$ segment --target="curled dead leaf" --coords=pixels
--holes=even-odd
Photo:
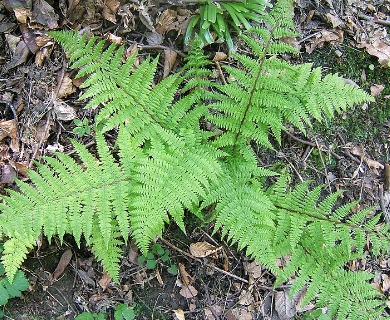
[[[56,281],[64,272],[66,268],[69,264],[72,258],[73,254],[71,249],[67,249],[62,255],[58,264],[54,272],[53,273],[53,281]]]
[[[195,288],[195,287],[191,285],[186,285],[188,286],[183,286],[179,292],[181,296],[183,296],[185,298],[192,298],[197,296],[198,292]]]
[[[203,258],[213,254],[217,252],[217,251],[221,249],[221,247],[217,247],[205,241],[201,242],[191,243],[189,249],[191,254],[195,257],[199,258]]]
[[[223,61],[227,59],[227,54],[223,52],[216,52],[214,56],[213,61],[217,62],[218,60],[218,62]]]
[[[107,273],[104,273],[102,277],[99,281],[100,282],[98,282],[101,287],[103,290],[104,291],[106,290],[112,279]]]
[[[164,61],[163,78],[164,78],[168,77],[176,61],[177,56],[177,52],[169,48],[168,48],[164,50]]]
[[[370,43],[363,44],[363,46],[369,54],[374,56],[378,58],[379,63],[384,67],[390,67],[390,45],[386,44],[383,40],[377,39]]]
[[[384,90],[385,86],[381,84],[379,85],[375,84],[370,87],[371,96],[375,97],[381,94],[382,91]]]
[[[174,319],[177,320],[185,320],[185,315],[183,310],[181,309],[175,309],[177,310],[173,310],[174,314]]]
[[[60,98],[60,99],[68,96],[76,91],[76,87],[73,84],[72,79],[68,76],[70,75],[66,73],[63,77],[63,78],[58,91],[57,97]]]
[[[54,109],[53,107],[54,113],[55,113],[58,120],[66,121],[70,121],[76,118],[76,113],[73,107],[70,106],[63,101],[58,100],[54,100],[56,101],[53,101]]]

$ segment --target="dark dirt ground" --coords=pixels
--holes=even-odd
[[[106,275],[93,258],[88,247],[77,248],[72,239],[67,239],[61,244],[57,238],[50,243],[40,238],[39,247],[31,252],[23,268],[30,282],[30,289],[19,299],[13,299],[4,307],[5,319],[72,319],[82,311],[103,312],[112,320],[115,306],[121,302],[135,307],[138,314],[137,319],[173,319],[174,310],[184,310],[185,319],[244,319],[280,319],[273,303],[287,287],[272,288],[274,279],[267,271],[224,242],[218,234],[211,236],[211,226],[197,227],[189,226],[187,237],[170,225],[159,243],[169,251],[169,260],[165,262],[157,257],[157,267],[151,270],[137,263],[135,246],[124,247],[119,286],[105,283]],[[296,41],[302,52],[301,56],[289,58],[299,62],[313,62],[315,66],[323,66],[325,72],[338,72],[376,96],[376,102],[347,112],[332,123],[317,124],[306,137],[298,136],[292,130],[284,135],[283,143],[276,152],[258,150],[260,162],[265,165],[276,162],[278,166],[287,168],[293,180],[313,179],[315,184],[324,183],[333,191],[340,189],[347,190],[342,201],[360,200],[362,207],[374,206],[376,210],[386,209],[381,189],[386,180],[383,165],[389,161],[390,115],[390,70],[382,67],[384,56],[390,52],[375,53],[375,42],[388,40],[389,22],[390,7],[383,1],[355,1],[352,7],[343,7],[339,1],[308,1],[298,0],[295,9],[297,27],[301,35]],[[148,30],[136,14],[135,5],[126,9],[134,15],[126,14],[125,0],[115,10],[97,1],[87,1],[82,5],[75,1],[33,1],[38,12],[47,3],[55,10],[40,16],[34,9],[23,24],[23,12],[14,10],[29,1],[0,1],[0,125],[4,132],[6,121],[8,133],[0,135],[1,193],[11,186],[15,177],[27,180],[26,169],[34,166],[34,161],[53,151],[71,152],[70,138],[76,138],[93,149],[93,137],[87,134],[80,138],[73,133],[73,116],[93,122],[93,111],[83,109],[77,98],[79,94],[78,83],[73,82],[75,92],[66,93],[62,98],[68,108],[58,110],[57,106],[60,83],[68,76],[72,79],[73,74],[68,72],[62,51],[45,38],[46,32],[54,29],[87,28],[102,37],[108,34],[122,37],[126,46],[137,45],[141,55],[161,55],[160,76],[164,66],[164,49],[173,48],[179,52],[172,73],[183,64],[181,56],[185,54],[182,31],[186,15],[194,11],[194,7],[187,7],[181,23],[165,33],[161,44],[147,44]],[[389,293],[390,261],[385,257],[376,260],[368,259],[351,263],[351,270],[366,270],[376,274],[375,282],[380,290]],[[171,264],[182,264],[189,275],[194,278],[194,286],[198,293],[194,298],[185,298],[180,292],[179,277],[168,272]],[[223,249],[216,258],[192,259],[188,253],[189,244],[200,241],[206,241]],[[63,253],[70,249],[73,255],[71,261],[57,281],[52,278]],[[167,8],[179,11],[179,7],[160,2],[149,11],[153,21]],[[227,49],[224,44],[214,44],[205,49],[210,55]],[[296,306],[297,319],[303,310]],[[112,4],[120,1],[103,1]]]

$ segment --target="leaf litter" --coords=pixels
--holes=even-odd
[[[94,114],[86,114],[76,101],[81,81],[74,79],[74,75],[65,73],[61,81],[54,82],[63,67],[60,54],[46,31],[69,27],[106,37],[112,42],[126,45],[128,55],[138,50],[154,54],[160,53],[163,66],[159,72],[161,77],[168,76],[181,61],[182,38],[189,20],[194,13],[192,6],[162,6],[156,1],[139,2],[78,0],[62,1],[58,4],[53,1],[4,0],[0,7],[0,31],[4,36],[4,48],[0,48],[1,79],[7,79],[5,87],[0,85],[0,97],[10,95],[9,103],[14,106],[16,118],[9,111],[0,118],[0,149],[1,185],[9,184],[17,177],[27,178],[27,170],[39,156],[56,149],[48,146],[61,146],[67,151],[73,118],[87,116],[92,118]],[[123,274],[126,284],[117,288],[92,258],[83,258],[89,254],[88,247],[76,252],[76,271],[71,265],[72,254],[59,243],[49,244],[43,241],[42,250],[46,253],[54,250],[58,253],[56,259],[47,259],[43,255],[38,258],[47,262],[44,266],[30,266],[32,273],[37,270],[35,282],[48,290],[57,285],[64,292],[73,291],[73,296],[54,296],[62,303],[56,305],[55,299],[47,298],[53,303],[42,310],[44,317],[52,311],[55,304],[58,309],[57,316],[73,316],[81,310],[107,311],[119,302],[133,303],[133,293],[142,298],[146,297],[144,290],[151,290],[149,299],[154,303],[160,302],[157,295],[164,296],[165,307],[179,319],[213,319],[216,315],[229,320],[254,319],[258,317],[269,317],[276,312],[280,319],[289,319],[297,315],[299,308],[299,299],[288,299],[288,289],[272,289],[273,277],[260,265],[242,256],[231,248],[227,251],[221,246],[212,244],[194,233],[191,239],[182,239],[189,245],[191,254],[202,261],[222,268],[208,274],[199,261],[185,260],[178,250],[174,259],[179,267],[179,276],[173,276],[164,271],[166,266],[161,265],[158,270],[147,270],[137,263],[138,250],[133,246],[128,248],[128,254],[123,260]],[[307,52],[314,52],[329,43],[336,46],[347,39],[352,46],[363,49],[378,59],[378,63],[383,67],[388,67],[390,55],[389,37],[387,29],[390,6],[382,1],[353,0],[343,8],[340,1],[319,1],[297,0],[299,26],[302,38],[294,44],[304,46]],[[374,154],[368,154],[363,147],[353,147],[349,154],[362,160],[360,164],[350,160],[357,173],[351,183],[359,184],[364,174],[368,173],[362,186],[377,185],[384,165]],[[210,49],[216,63],[227,63],[228,57],[221,46]],[[388,84],[376,82],[370,89],[372,96],[381,97]],[[383,273],[377,279],[378,289],[385,292],[389,290],[389,277]],[[333,180],[337,187],[348,188],[347,182],[335,175]],[[350,267],[359,270],[368,269],[368,264],[354,261]],[[201,282],[208,287],[210,300],[206,299]],[[359,198],[350,188],[345,197]],[[388,261],[381,261],[380,265],[383,270],[390,267]],[[40,293],[38,284],[32,290],[30,297]],[[226,257],[224,265],[218,260],[221,253]],[[31,314],[33,309],[30,305],[24,311]],[[295,151],[290,151],[291,159],[296,158]],[[57,279],[53,284],[44,279]],[[271,295],[274,303],[268,302]]]

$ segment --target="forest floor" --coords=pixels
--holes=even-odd
[[[116,306],[123,303],[131,307],[137,319],[180,319],[235,320],[300,318],[312,305],[301,307],[299,301],[287,301],[288,286],[273,289],[274,276],[221,238],[219,234],[212,235],[212,226],[188,226],[188,235],[183,235],[172,223],[164,233],[164,240],[159,240],[145,264],[138,259],[140,254],[133,243],[124,248],[119,285],[113,284],[87,248],[78,248],[70,236],[63,243],[41,239],[38,247],[31,252],[23,267],[31,285],[21,298],[13,299],[4,307],[5,319],[72,319],[83,311],[104,313],[111,320]],[[139,56],[160,55],[159,75],[173,73],[182,66],[186,50],[182,40],[186,25],[198,6],[152,0],[147,2],[110,0],[104,1],[51,1],[6,0],[0,2],[0,192],[12,187],[15,178],[28,181],[27,168],[34,168],[34,162],[54,151],[73,152],[69,138],[76,139],[93,150],[93,137],[87,130],[93,123],[93,111],[83,109],[83,103],[78,100],[80,83],[67,68],[67,62],[60,48],[47,35],[48,30],[79,29],[123,44],[131,50],[139,49]],[[385,68],[390,59],[390,3],[383,0],[344,1],[328,0],[296,0],[295,5],[295,22],[300,35],[293,43],[302,50],[300,56],[288,57],[295,62],[309,62],[324,68],[324,72],[337,72],[349,81],[357,84],[375,97],[376,102],[357,107],[342,114],[334,122],[317,124],[304,137],[289,131],[284,134],[282,144],[274,151],[258,154],[263,164],[276,163],[290,173],[293,182],[311,179],[317,184],[325,184],[330,191],[345,190],[343,202],[359,200],[361,207],[373,206],[374,210],[387,212],[389,202],[390,168],[387,164],[390,156],[390,68]],[[369,258],[351,262],[350,269],[375,273],[375,287],[388,295],[390,288],[390,262],[387,256],[374,260]],[[215,255],[196,259],[188,252],[189,244],[205,241],[219,249]],[[191,279],[195,291],[190,294],[181,290],[178,269]],[[204,48],[211,58],[218,52],[229,53],[226,44],[214,44]],[[227,55],[219,64],[231,63]],[[53,282],[53,273],[61,269],[60,273]],[[219,75],[218,64],[212,66]],[[390,301],[386,310],[390,314]]]

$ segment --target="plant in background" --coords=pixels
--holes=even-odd
[[[9,278],[14,279],[19,267],[41,231],[49,238],[56,234],[61,238],[67,233],[72,234],[78,244],[82,235],[107,272],[118,282],[122,243],[128,243],[129,233],[146,258],[152,243],[161,236],[166,223],[173,222],[185,233],[185,218],[194,214],[206,220],[215,221],[215,231],[221,230],[223,236],[269,269],[276,277],[276,285],[294,278],[291,295],[306,287],[302,303],[315,302],[318,307],[327,306],[327,315],[341,319],[367,319],[380,317],[384,304],[380,294],[370,285],[371,273],[346,271],[345,265],[351,260],[364,257],[368,243],[372,255],[377,256],[387,250],[389,242],[388,226],[379,223],[381,214],[372,215],[370,210],[354,211],[355,203],[335,207],[340,191],[323,198],[321,186],[311,189],[309,181],[290,188],[284,175],[276,178],[277,174],[259,165],[258,158],[252,147],[254,143],[273,149],[270,134],[279,144],[287,123],[304,133],[314,120],[321,122],[329,120],[350,106],[374,99],[360,89],[347,83],[340,76],[329,74],[322,78],[321,69],[308,64],[293,65],[279,58],[279,54],[296,53],[296,49],[283,42],[282,38],[296,36],[291,14],[291,0],[280,0],[263,18],[265,23],[241,36],[253,54],[234,54],[239,67],[225,66],[229,81],[226,85],[207,84],[206,57],[199,51],[189,55],[186,68],[199,78],[196,82],[176,74],[154,84],[157,59],[145,61],[134,70],[135,54],[123,63],[124,46],[117,48],[114,43],[105,49],[105,41],[80,36],[75,32],[51,32],[70,58],[71,68],[79,68],[78,76],[87,78],[82,86],[85,90],[80,99],[88,99],[87,108],[103,105],[96,117],[96,157],[78,142],[72,141],[80,162],[59,152],[55,158],[45,157],[46,163],[38,165],[37,171],[30,171],[31,184],[17,181],[19,192],[11,190],[0,205],[0,232],[7,238],[2,259]],[[116,127],[118,131],[114,153],[106,142],[103,134]],[[289,262],[282,266],[276,262],[287,256]],[[197,67],[204,70],[197,73]]]
[[[116,306],[114,312],[114,320],[133,320],[140,314],[139,309],[139,307],[136,303],[135,305],[130,307],[126,304],[123,303]],[[76,316],[75,320],[105,320],[108,318],[102,313],[98,313],[84,312]]]
[[[138,263],[141,264],[145,264],[146,269],[152,270],[156,268],[159,262],[163,264],[168,262],[169,266],[167,269],[168,272],[173,275],[176,275],[178,270],[176,265],[171,262],[170,256],[170,252],[168,249],[164,249],[159,243],[155,243],[147,254],[145,257],[145,255],[141,255],[138,259]]]
[[[73,120],[75,127],[72,131],[74,133],[80,137],[81,137],[86,134],[89,135],[91,132],[91,128],[89,124],[89,122],[87,118],[85,118],[82,120],[76,118],[76,119]]]
[[[1,307],[7,304],[9,299],[16,297],[20,297],[23,291],[27,290],[29,287],[29,283],[25,275],[22,271],[17,271],[14,278],[11,283],[7,277],[6,278],[4,266],[0,262],[0,307]],[[3,246],[0,242],[0,257],[3,250]],[[1,319],[4,315],[2,310],[0,310],[0,317]]]
[[[246,0],[238,2],[214,2],[207,0],[199,7],[199,14],[191,18],[186,31],[185,40],[186,45],[190,43],[194,32],[198,34],[201,41],[201,46],[214,43],[216,37],[220,41],[226,41],[230,50],[234,50],[234,47],[231,35],[229,30],[231,27],[239,32],[240,32],[244,29],[249,30],[251,27],[250,21],[260,22],[265,14],[265,9],[271,5],[265,0]]]

